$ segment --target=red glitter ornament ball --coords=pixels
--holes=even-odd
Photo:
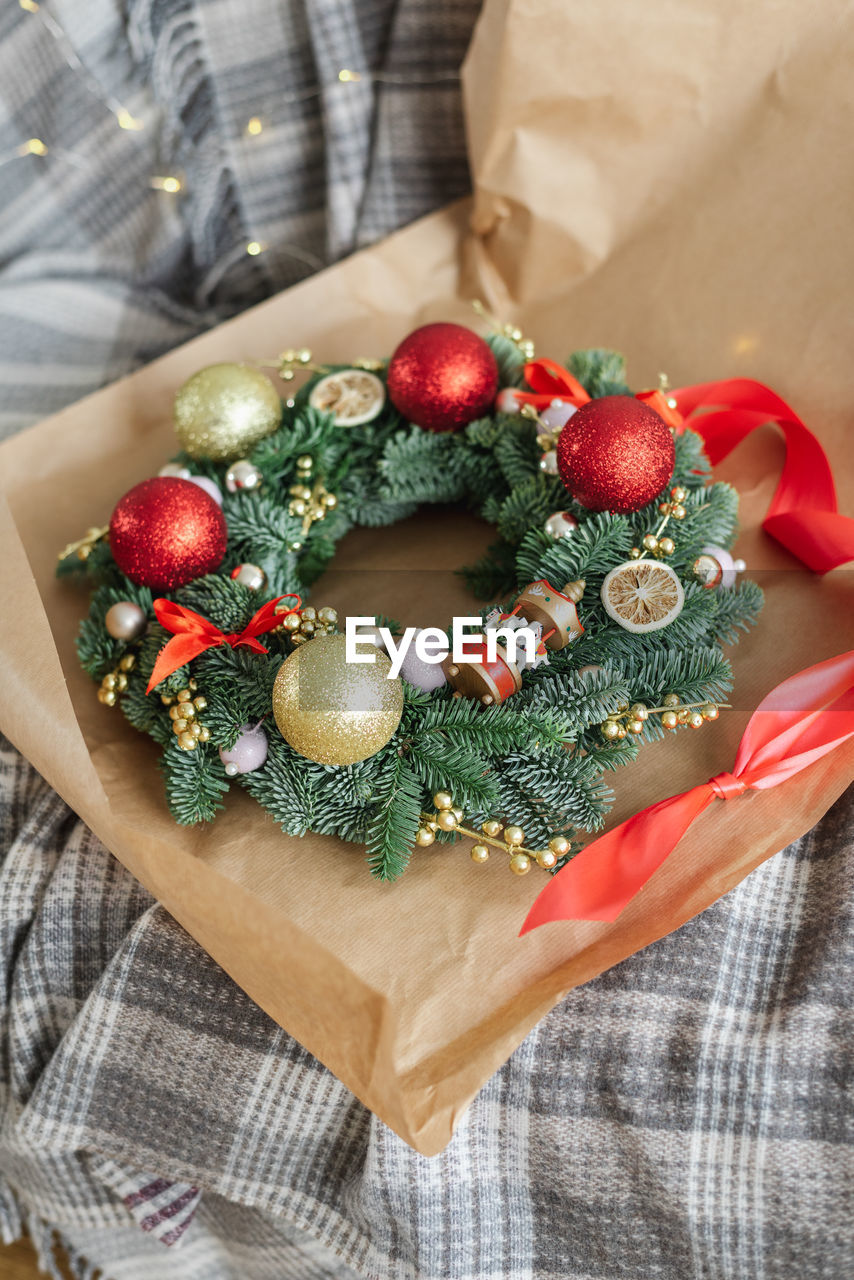
[[[416,329],[401,342],[392,356],[388,367],[387,384],[390,400],[404,417],[423,428],[437,432],[455,431],[488,412],[497,395],[499,375],[496,360],[487,343],[470,329],[454,323],[432,323]]]
[[[647,505],[664,489],[673,472],[675,453],[671,431],[661,417],[642,401],[625,396],[607,396],[592,400],[582,406],[563,427],[556,446],[558,470],[565,487],[580,504],[594,511],[633,512]]]
[[[134,582],[159,590],[172,590],[218,568],[226,554],[227,528],[221,508],[207,492],[189,480],[173,477],[157,477],[139,483],[120,499],[110,521],[109,540],[114,559],[120,570]]]

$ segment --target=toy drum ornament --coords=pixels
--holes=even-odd
[[[520,690],[522,686],[521,674],[517,666],[509,660],[506,649],[497,643],[495,659],[490,661],[486,641],[476,646],[473,637],[467,648],[472,657],[457,665],[450,656],[442,662],[442,668],[449,683],[455,690],[455,695],[477,700],[486,705],[499,704]]]
[[[562,649],[584,632],[579,618],[576,605],[583,595],[585,584],[583,580],[565,584],[562,592],[556,590],[547,580],[540,580],[528,585],[516,601],[516,608],[530,620],[541,623],[543,628],[543,640],[547,648],[554,650]]]

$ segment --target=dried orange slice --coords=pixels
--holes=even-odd
[[[386,397],[385,386],[376,375],[366,370],[351,368],[329,374],[319,380],[309,393],[309,403],[313,408],[333,414],[336,426],[350,427],[364,424],[373,420],[382,410]]]
[[[620,564],[607,574],[601,587],[601,598],[607,614],[623,628],[634,633],[645,633],[664,628],[680,614],[684,603],[684,592],[681,581],[671,567],[658,561],[634,560]]]

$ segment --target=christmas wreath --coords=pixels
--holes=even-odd
[[[723,649],[757,618],[763,596],[729,554],[736,530],[738,495],[728,484],[712,484],[700,437],[684,427],[664,387],[632,395],[620,356],[607,350],[576,351],[565,367],[539,359],[516,329],[497,329],[485,339],[459,325],[434,323],[407,336],[389,361],[319,367],[307,351],[284,352],[276,367],[287,384],[302,370],[308,380],[284,403],[261,366],[227,363],[200,370],[176,393],[175,426],[183,452],[120,499],[107,528],[94,528],[60,554],[59,573],[83,572],[95,586],[78,639],[79,661],[99,686],[97,697],[159,743],[170,811],[181,825],[213,820],[232,784],[243,786],[292,837],[313,831],[364,844],[372,874],[390,880],[402,873],[414,848],[471,836],[475,862],[501,847],[518,875],[536,863],[554,872],[580,848],[582,835],[600,828],[612,797],[604,774],[636,759],[641,744],[715,720],[732,684]],[[426,503],[464,504],[497,528],[489,555],[462,571],[476,597],[489,602],[468,634],[465,660],[431,660],[425,643],[396,648],[400,629],[385,617],[360,633],[373,646],[374,661],[348,662],[348,636],[334,609],[306,604],[308,589],[334,556],[337,541],[354,525],[392,525]],[[533,642],[512,652],[516,629]]]

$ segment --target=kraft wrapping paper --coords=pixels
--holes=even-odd
[[[850,510],[854,319],[842,286],[854,267],[849,227],[854,171],[833,161],[846,153],[853,122],[846,77],[854,52],[850,7],[830,0],[819,14],[791,0],[750,13],[730,0],[639,7],[627,0],[489,0],[478,25],[463,75],[475,195],[248,312],[0,447],[2,728],[114,853],[254,999],[404,1139],[427,1156],[442,1150],[474,1094],[564,993],[685,923],[821,817],[854,775],[854,747],[840,750],[780,788],[711,807],[617,923],[556,923],[519,940],[517,931],[544,879],[510,877],[500,857],[476,868],[462,846],[419,853],[398,885],[372,882],[360,848],[328,838],[289,839],[241,792],[210,828],[178,829],[167,814],[154,746],[94,699],[94,687],[77,666],[72,642],[87,601],[81,589],[53,578],[57,549],[92,524],[106,523],[117,497],[174,453],[170,405],[176,387],[200,366],[305,344],[330,361],[388,354],[409,328],[435,318],[471,321],[470,298],[482,297],[559,361],[575,346],[613,345],[626,353],[632,386],[654,385],[661,368],[675,384],[741,375],[766,381],[795,407],[821,439],[835,470],[844,511]],[[779,474],[783,447],[771,427],[755,434],[717,472],[742,491],[742,531],[737,550],[768,594],[761,625],[734,650],[735,706],[713,726],[645,748],[637,765],[617,775],[613,821],[729,767],[751,709],[781,678],[852,645],[851,573],[813,577],[763,534],[759,526]],[[443,623],[472,604],[452,571],[484,550],[491,532],[473,517],[429,509],[394,529],[352,532],[312,598],[346,612],[388,612],[410,625]]]

